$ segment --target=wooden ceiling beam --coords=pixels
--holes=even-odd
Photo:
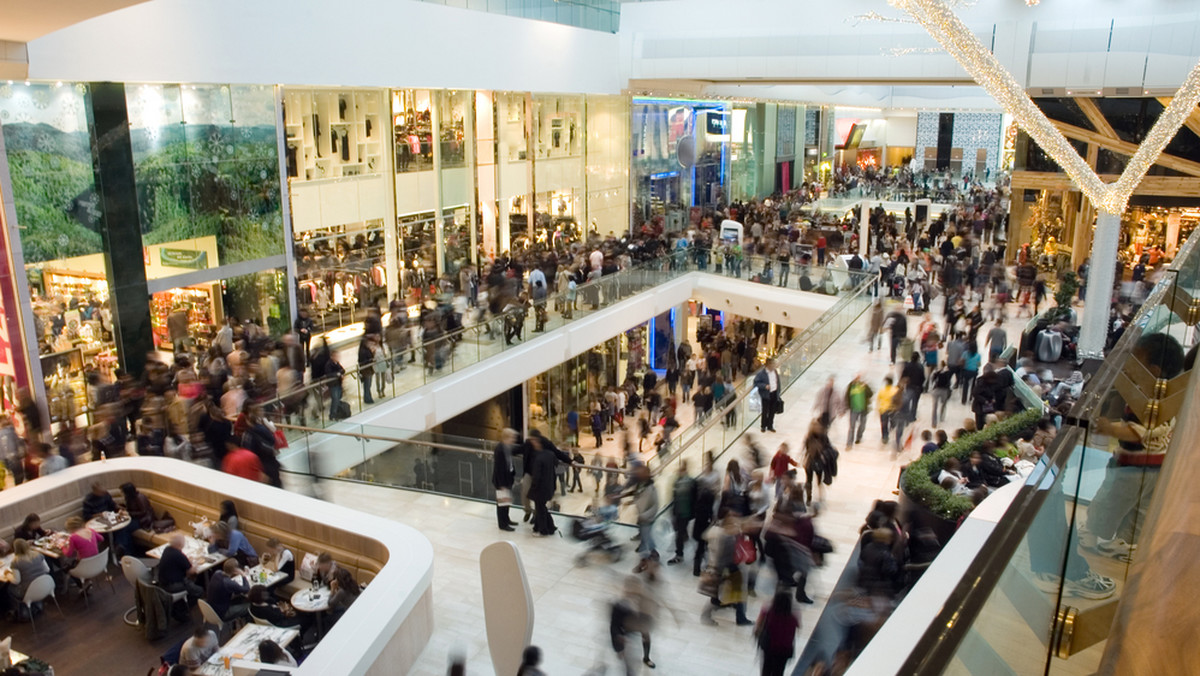
[[[1141,196],[1160,196],[1200,198],[1200,178],[1157,176],[1150,175],[1144,178],[1133,194]],[[1012,185],[1014,190],[1028,189],[1058,191],[1078,191],[1066,174],[1055,172],[1037,172],[1021,170],[1012,172]],[[1106,183],[1114,182],[1119,176],[1103,173],[1099,178]]]
[[[1066,137],[1094,144],[1102,148],[1128,156],[1132,156],[1137,152],[1139,145],[1108,137],[1101,134],[1059,121],[1054,121],[1055,125]],[[1164,153],[1154,163],[1158,165],[1193,176],[1200,176],[1200,163]]]
[[[1077,97],[1073,99],[1096,130],[1099,133],[1114,140],[1120,141],[1119,137],[1106,118],[1101,112],[1093,99],[1080,97]]]
[[[1200,105],[1193,110],[1187,119],[1185,120],[1184,125],[1198,137],[1200,137]],[[1168,97],[1160,97],[1157,99],[1164,107],[1168,106],[1172,99]]]

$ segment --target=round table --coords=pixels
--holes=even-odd
[[[94,517],[86,523],[87,527],[99,533],[109,533],[122,530],[130,525],[132,521],[131,517],[125,515],[116,522],[110,525],[107,521],[102,520],[98,517]]]
[[[122,530],[128,527],[132,522],[131,518],[127,513],[112,524],[98,517],[94,517],[87,522],[86,526],[97,533],[108,534]],[[110,537],[108,549],[110,562],[114,565],[117,565],[115,550],[115,544]]]
[[[330,589],[326,588],[321,588],[314,590],[303,589],[294,593],[290,601],[291,605],[297,610],[302,612],[319,613],[328,609],[332,593]]]
[[[328,588],[319,588],[314,590],[308,589],[303,589],[294,593],[290,601],[293,608],[298,611],[315,614],[317,636],[323,636],[323,614],[329,607],[332,591]]]

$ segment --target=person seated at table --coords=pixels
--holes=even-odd
[[[85,522],[106,511],[113,512],[117,512],[118,508],[112,496],[97,482],[93,482],[90,488],[90,492],[84,496],[82,504],[82,517]]]
[[[205,625],[200,625],[194,631],[191,637],[184,642],[180,651],[179,664],[190,669],[195,673],[211,657],[220,649],[217,634]]]
[[[322,552],[318,555],[317,564],[317,568],[315,572],[313,581],[319,585],[330,586],[336,577],[337,572],[340,570],[336,563],[328,552]]]
[[[125,502],[125,507],[136,529],[151,531],[155,517],[154,510],[148,497],[138,491],[134,484],[129,481],[120,486]]]
[[[328,606],[332,622],[336,622],[349,607],[360,595],[361,589],[348,570],[339,568],[330,587],[332,593]]]
[[[36,513],[30,513],[24,519],[21,525],[14,529],[14,537],[32,542],[49,535],[49,531],[43,528],[40,516]]]
[[[295,579],[295,561],[293,553],[288,549],[276,538],[269,538],[266,544],[267,548],[261,558],[261,563],[268,570],[281,573],[285,576],[278,584],[286,585]]]
[[[242,566],[252,566],[258,564],[258,554],[241,531],[230,527],[227,523],[219,522],[212,527],[209,537],[210,544],[208,552],[216,552],[228,557],[235,558]]]
[[[240,523],[235,503],[231,500],[223,500],[220,505],[220,512],[219,521],[228,524],[231,529],[240,529]]]
[[[188,558],[184,551],[186,539],[182,533],[175,533],[171,537],[163,551],[156,569],[158,586],[164,590],[173,593],[186,590],[190,599],[195,599],[204,595],[204,591],[193,579],[197,574],[196,568]]]
[[[97,533],[87,526],[82,518],[75,516],[67,518],[65,525],[66,531],[70,534],[67,545],[63,550],[63,556],[77,561],[97,555],[100,550],[101,537]]]
[[[259,655],[259,663],[266,664],[296,667],[298,664],[293,656],[285,649],[280,646],[273,640],[267,639],[260,643],[258,647]]]
[[[247,595],[250,590],[249,585],[245,579],[236,559],[230,558],[225,561],[220,569],[212,574],[207,586],[206,601],[220,617],[224,621],[229,621],[248,614],[249,603],[244,602],[234,603],[235,597]]]
[[[13,581],[9,588],[9,594],[15,601],[19,602],[23,599],[30,584],[36,579],[50,574],[50,570],[44,556],[32,548],[27,540],[18,537],[13,543],[14,557],[11,566]],[[41,608],[36,607],[35,612]]]
[[[274,626],[287,628],[292,627],[299,627],[302,634],[307,632],[314,620],[314,616],[310,613],[297,613],[288,603],[278,601],[266,586],[256,585],[251,588],[248,597],[250,604],[249,614],[254,619],[267,622]]]

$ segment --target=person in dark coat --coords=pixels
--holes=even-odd
[[[501,439],[497,444],[494,450],[494,456],[492,482],[496,490],[498,527],[504,531],[515,531],[515,524],[509,517],[509,511],[512,501],[512,490],[515,478],[515,473],[513,456],[519,450],[516,444],[517,436],[517,431],[506,427],[501,433]]]
[[[529,495],[535,506],[533,528],[535,535],[552,535],[556,528],[547,506],[555,491],[556,479],[555,467],[558,461],[554,453],[543,446],[541,436],[531,436],[527,441],[530,450],[526,453],[526,471],[530,473],[531,479]]]

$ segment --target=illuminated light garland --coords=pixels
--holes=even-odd
[[[857,27],[860,23],[867,22],[900,23],[912,24],[917,22],[908,19],[889,17],[874,11],[870,11],[863,14],[853,16],[846,19],[845,21],[851,23],[853,27]]]
[[[895,47],[893,48],[880,50],[882,54],[888,56],[901,56],[916,55],[939,54],[944,52],[940,47]]]
[[[1016,123],[1037,142],[1040,147],[1053,158],[1081,191],[1102,211],[1112,214],[1122,214],[1133,192],[1165,148],[1200,101],[1200,64],[1193,68],[1177,93],[1155,123],[1117,181],[1106,185],[996,58],[942,0],[888,0],[891,5],[905,11],[924,27],[929,33],[1005,111],[1012,115]]]

